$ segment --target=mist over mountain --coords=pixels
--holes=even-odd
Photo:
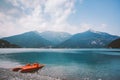
[[[114,40],[120,37],[112,35],[111,35],[107,33],[101,32],[90,30],[86,31],[82,33],[79,33],[74,35],[69,39],[65,41],[61,44],[55,47],[60,48],[103,48],[107,47],[108,44]]]
[[[46,31],[39,34],[45,39],[51,42],[55,45],[59,44],[64,41],[70,38],[72,35],[66,32],[58,32],[50,31]]]

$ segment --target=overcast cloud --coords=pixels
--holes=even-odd
[[[0,5],[0,36],[8,36],[23,33],[29,31],[31,31],[36,30],[41,32],[50,30],[53,31],[57,31],[73,33],[81,32],[92,28],[96,26],[91,24],[84,22],[86,23],[80,23],[77,25],[75,25],[69,24],[68,19],[71,15],[75,14],[77,10],[75,6],[77,0],[1,0]],[[100,23],[97,29],[103,29],[107,27],[107,24],[103,23]],[[79,0],[78,2],[82,5],[84,2],[84,0]]]

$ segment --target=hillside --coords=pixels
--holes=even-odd
[[[3,38],[2,39],[6,40],[11,43],[18,45],[22,47],[29,48],[106,48],[112,41],[117,39],[120,38],[119,36],[112,35],[104,32],[101,32],[89,30],[82,33],[78,33],[73,35],[68,34],[70,33],[62,32],[57,32],[49,31],[43,32],[41,33],[36,31],[32,31],[17,35]]]
[[[32,31],[31,32],[27,32],[19,35],[12,36],[4,38],[3,39],[15,44],[22,46],[20,47],[33,48],[42,48],[49,47],[53,44],[52,43],[45,39],[40,36],[38,32]]]
[[[108,48],[120,48],[120,38],[118,39],[117,39],[111,42],[108,46]]]
[[[20,48],[20,46],[13,44],[12,44],[5,40],[0,39],[0,48]]]
[[[69,39],[60,44],[61,45],[56,46],[56,48],[102,48],[106,47],[109,43],[118,38],[120,37],[112,35],[111,35],[107,33],[94,31],[88,30],[88,31],[81,33],[76,34],[74,35]]]

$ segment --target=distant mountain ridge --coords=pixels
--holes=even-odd
[[[70,37],[72,36],[68,33],[64,32],[58,32],[46,31],[41,33],[37,31],[31,31],[29,32],[28,32],[21,34],[13,36],[2,38],[3,39],[15,44],[19,45],[23,47],[30,48],[49,48],[55,46],[56,44],[60,44],[61,42],[66,40]]]
[[[55,47],[60,48],[103,48],[107,47],[108,44],[114,40],[120,37],[112,35],[109,35],[111,34],[101,32],[88,30],[88,31],[81,33],[76,34],[71,37],[71,38],[65,41],[61,44]]]
[[[72,35],[66,32],[60,32],[50,31],[46,31],[39,34],[45,39],[51,42],[55,45],[59,44],[64,41],[70,38]]]
[[[3,38],[2,39],[6,40],[13,44],[16,44],[22,47],[31,48],[103,48],[108,47],[106,46],[114,40],[120,38],[119,36],[117,36],[111,35],[107,33],[95,31],[89,30],[82,33],[79,33],[72,35],[68,33],[64,32],[58,32],[50,31],[46,31],[41,33],[37,31],[32,31],[17,35]]]
[[[8,37],[4,38],[3,39],[15,44],[19,45],[23,47],[30,48],[42,48],[42,47],[44,48],[48,47],[52,45],[52,43],[45,39],[40,36],[38,32],[34,31],[29,31],[31,32],[28,32],[18,35]]]

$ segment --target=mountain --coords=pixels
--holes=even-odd
[[[111,35],[107,33],[95,31],[89,30],[88,31],[81,33],[76,34],[74,35],[69,39],[60,44],[61,45],[55,46],[58,48],[102,48],[106,47],[109,43],[118,38],[120,37],[112,35]]]
[[[120,38],[119,36],[110,35],[110,34],[102,32],[88,30],[88,31],[81,33],[80,33],[73,35],[73,36],[68,33],[64,32],[59,32],[47,31],[40,33],[36,31],[32,31],[17,35],[3,38],[2,39],[7,41],[13,44],[20,45],[18,46],[29,48],[47,48],[51,47],[56,48],[103,48],[108,47],[106,46],[112,42],[112,41],[117,39]]]
[[[0,48],[20,48],[18,45],[12,44],[5,40],[0,39]]]
[[[70,38],[71,36],[71,34],[64,32],[58,32],[50,31],[46,31],[39,34],[45,39],[51,42],[55,45],[59,44],[64,41]]]
[[[111,42],[108,46],[110,48],[120,48],[120,38],[118,39],[117,39]]]
[[[35,31],[32,31],[28,32],[18,35],[8,37],[4,38],[1,38],[8,41],[14,44],[16,44],[22,47],[31,48],[42,48],[49,47],[53,44],[51,42],[41,37],[39,33]]]

